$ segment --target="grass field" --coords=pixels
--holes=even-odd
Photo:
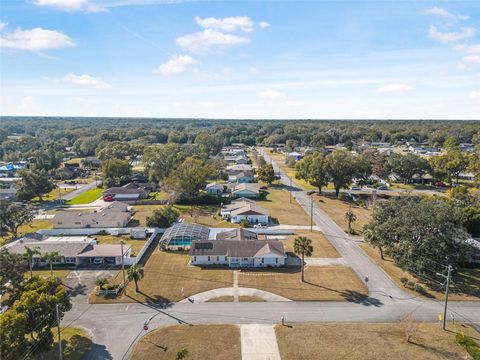
[[[451,331],[443,331],[440,324],[420,323],[409,344],[406,340],[404,325],[399,323],[391,324],[383,324],[307,324],[287,326],[276,325],[275,329],[280,353],[282,360],[315,359],[381,360],[386,359],[418,359],[427,360],[466,359],[470,358],[464,349],[455,342],[455,334]],[[476,338],[480,335],[470,328],[465,332],[474,333]],[[460,327],[456,326],[458,332]]]
[[[136,254],[138,254],[145,244],[147,240],[148,239],[133,239],[128,236],[124,236],[102,235],[93,235],[94,238],[96,238],[99,244],[120,244],[120,240],[123,240],[125,244],[131,245],[132,247],[132,251]]]
[[[207,302],[233,302],[234,300],[234,296],[222,296],[218,297],[212,298],[206,301]]]
[[[146,302],[175,302],[192,295],[217,288],[228,287],[233,286],[233,271],[225,268],[205,269],[194,266],[188,266],[189,256],[184,254],[162,252],[155,248],[144,266],[144,277],[139,283],[139,292],[135,294],[135,288],[134,283],[129,283],[127,287],[127,294],[114,299],[106,299],[92,294],[89,301],[98,303],[109,302],[133,302],[137,301]],[[121,283],[121,276],[118,276],[110,282],[113,283]]]
[[[94,188],[96,189],[91,189],[75,197],[71,200],[67,202],[67,204],[72,205],[88,204],[100,198],[104,190],[105,189],[99,188]]]
[[[69,269],[56,269],[54,268],[53,272],[54,276],[60,278],[62,281],[67,278],[68,274],[73,270]],[[46,278],[51,276],[51,273],[49,268],[44,268],[46,269],[33,269],[33,276],[37,276]],[[27,271],[23,274],[25,279],[29,279],[30,277],[30,273],[31,272]]]
[[[92,343],[90,336],[85,330],[75,327],[67,327],[61,329],[62,346],[63,358],[70,360],[79,360],[83,359],[86,353],[91,349]],[[39,359],[51,360],[55,360],[59,358],[58,349],[58,342],[57,327],[51,329],[54,336],[54,343],[50,351],[42,355]]]
[[[356,301],[363,297],[367,294],[367,289],[350,268],[339,266],[326,266],[324,267],[307,267],[305,270],[305,282],[301,283],[301,278],[300,267],[289,267],[285,269],[272,270],[242,271],[239,274],[239,286],[259,289],[273,293],[287,298],[291,300],[304,301],[323,300],[328,301],[339,300]]]
[[[457,285],[465,294],[458,293],[453,285],[449,297],[450,300],[480,300],[480,268],[473,268],[471,269],[463,269],[458,273],[453,276],[453,283]],[[370,245],[366,243],[361,243],[360,246],[373,261],[382,268],[399,287],[412,294],[419,295],[419,293],[402,286],[400,278],[404,277],[416,283],[419,283],[427,289],[428,289],[424,282],[411,275],[411,274],[401,269],[386,255],[384,260],[381,259],[378,249],[374,248]],[[428,292],[430,297],[440,300],[444,299],[444,291],[436,291],[429,289]]]
[[[161,360],[171,360],[175,359],[176,353],[182,349],[187,349],[189,354],[186,359],[205,360],[241,360],[240,337],[240,331],[238,326],[232,325],[196,325],[192,326],[184,325],[177,325],[158,329],[142,337],[132,350],[131,360],[148,360],[152,359]]]
[[[348,226],[345,218],[345,214],[349,209],[351,204],[352,212],[356,215],[357,219],[352,225],[353,230],[358,234],[362,233],[363,226],[367,224],[370,220],[371,214],[371,210],[366,209],[335,198],[330,196],[318,196],[318,194],[311,195],[312,196],[317,205],[324,211],[343,229],[347,232]]]
[[[268,188],[268,193],[267,200],[256,202],[260,206],[270,211],[270,217],[277,219],[280,224],[297,225],[310,225],[310,218],[292,196],[292,200],[290,204],[290,196],[287,186],[274,185]]]
[[[295,230],[296,234],[288,236],[286,240],[282,240],[286,252],[293,252],[293,246],[295,238],[302,236],[306,236],[308,238],[312,240],[313,252],[312,257],[332,258],[336,258],[341,257],[336,250],[321,232],[316,231],[312,232],[303,230]]]
[[[49,202],[58,199],[71,192],[75,189],[72,188],[56,188],[54,189],[48,193],[43,195],[42,200],[44,202]],[[40,198],[36,197],[31,200],[33,204],[37,203],[36,204],[40,203],[39,199]]]

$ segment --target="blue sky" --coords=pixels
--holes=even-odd
[[[0,64],[1,72],[0,115],[11,115],[198,117],[231,118],[283,118],[480,119],[480,1],[208,1],[116,0],[3,0],[0,6]]]

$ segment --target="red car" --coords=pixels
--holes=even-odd
[[[439,187],[447,187],[447,186],[444,182],[440,181],[435,181],[433,184],[434,186]]]
[[[109,202],[114,201],[114,197],[111,195],[107,195],[103,197],[103,200],[107,202]]]

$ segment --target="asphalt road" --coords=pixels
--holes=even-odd
[[[86,359],[127,359],[135,342],[147,332],[143,330],[144,323],[148,324],[148,332],[160,326],[176,324],[192,325],[203,323],[246,324],[279,324],[282,314],[288,323],[337,322],[398,322],[403,316],[412,313],[418,321],[436,322],[439,314],[443,314],[443,303],[435,300],[423,300],[406,293],[396,286],[384,272],[372,262],[358,245],[356,240],[350,237],[318,207],[313,205],[313,223],[320,228],[352,269],[363,279],[368,276],[369,298],[357,298],[353,293],[350,301],[338,302],[259,302],[245,303],[241,302],[217,303],[176,303],[167,307],[157,304],[97,304],[93,305],[82,302],[75,302],[71,311],[64,315],[63,325],[81,326],[89,330],[93,337],[94,344],[91,352],[87,355]],[[449,303],[448,318],[452,316],[458,321],[480,326],[480,302],[455,302]],[[308,214],[310,214],[310,199],[304,190],[297,188],[292,192],[295,198]],[[290,181],[274,163],[276,171],[280,171],[283,183],[288,185]]]
[[[89,190],[94,189],[98,186],[97,185],[101,184],[101,180],[97,180],[99,181],[94,181],[81,186],[77,189],[73,191],[62,196],[62,199],[67,201],[72,199],[81,194]]]

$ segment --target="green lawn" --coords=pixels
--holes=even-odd
[[[100,188],[96,188],[87,191],[79,195],[71,200],[67,202],[67,204],[72,205],[87,204],[92,202],[98,199],[101,195],[104,190],[104,189]]]
[[[89,333],[81,328],[71,327],[66,327],[61,329],[62,346],[63,358],[71,360],[82,360],[87,353],[91,349],[92,343]],[[51,349],[41,357],[44,359],[49,360],[54,360],[59,358],[58,353],[58,342],[57,327],[51,329],[54,336],[54,343]]]

